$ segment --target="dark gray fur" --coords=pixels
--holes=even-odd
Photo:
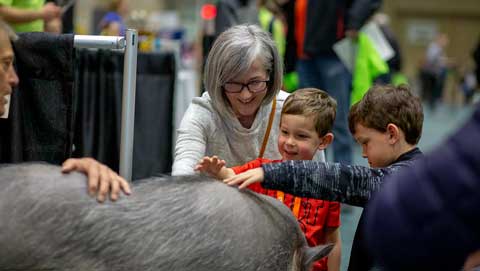
[[[43,164],[18,164],[0,166],[0,270],[21,270],[46,269],[59,270],[205,270],[309,270],[312,262],[324,256],[331,250],[331,246],[308,248],[304,237],[289,209],[276,200],[249,192],[240,192],[236,189],[205,177],[195,176],[152,178],[133,184],[133,195],[121,198],[118,202],[99,204],[86,194],[86,178],[81,174],[61,174],[59,167]]]

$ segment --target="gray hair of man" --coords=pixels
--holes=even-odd
[[[18,38],[18,37],[14,31],[13,31],[11,27],[0,18],[0,31],[6,33],[10,40],[11,41],[13,42],[17,40]]]
[[[223,90],[223,85],[233,79],[246,73],[256,59],[260,60],[269,77],[269,81],[267,87],[267,93],[262,104],[268,104],[273,100],[280,90],[283,79],[283,64],[275,44],[269,33],[263,30],[258,25],[250,25],[244,24],[231,27],[219,35],[212,47],[206,61],[204,75],[204,84],[212,100],[212,105],[222,114],[228,113],[233,114],[233,111]]]

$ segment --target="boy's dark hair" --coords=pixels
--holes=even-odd
[[[401,85],[397,87],[390,85],[377,85],[370,88],[362,99],[351,107],[349,115],[349,128],[352,134],[355,134],[355,128],[356,124],[360,124],[365,127],[374,129],[385,133],[389,123],[395,124],[404,132],[405,136],[406,142],[413,145],[417,144],[421,136],[424,116],[421,102],[419,98],[413,95],[407,85]]]
[[[323,136],[332,130],[333,124],[336,114],[336,108],[337,104],[335,100],[324,91],[314,88],[305,88],[297,90],[287,97],[282,108],[282,117],[284,114],[299,115],[307,117],[313,116],[316,131],[319,136]]]

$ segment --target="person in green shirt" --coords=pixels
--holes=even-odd
[[[45,4],[45,0],[0,0],[0,17],[9,24],[11,25],[16,32],[40,32],[44,31],[44,23],[60,17],[61,15],[61,8],[53,3],[51,2]]]
[[[260,26],[271,34],[277,46],[279,53],[287,67],[286,61],[285,56],[286,58],[287,34],[287,22],[282,6],[289,1],[281,0],[257,0],[258,8],[258,17]],[[298,89],[298,75],[296,71],[286,71],[283,83],[283,90],[291,93]]]

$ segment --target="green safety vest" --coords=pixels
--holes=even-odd
[[[351,105],[352,105],[361,100],[364,95],[373,84],[374,80],[381,74],[385,74],[389,72],[389,68],[386,62],[382,59],[370,39],[363,33],[359,33],[358,38],[358,47],[355,62],[352,82]]]

